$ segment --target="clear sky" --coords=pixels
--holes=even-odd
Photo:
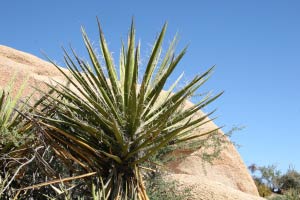
[[[61,45],[68,46],[70,42],[80,55],[85,55],[79,27],[84,25],[91,39],[97,44],[98,40],[97,34],[96,15],[100,19],[111,50],[115,52],[114,57],[118,58],[121,38],[125,39],[132,16],[136,19],[137,36],[141,41],[143,50],[142,54],[146,56],[149,52],[153,41],[165,21],[169,24],[165,47],[177,31],[180,36],[179,49],[189,43],[189,48],[187,54],[177,69],[176,74],[185,71],[186,79],[190,80],[196,73],[201,73],[213,65],[217,66],[214,74],[210,81],[206,84],[203,91],[213,90],[217,92],[224,90],[225,94],[207,109],[218,108],[216,124],[225,126],[225,132],[236,126],[246,126],[243,130],[235,133],[233,137],[234,141],[242,146],[238,149],[247,165],[254,163],[261,165],[277,164],[279,169],[286,170],[291,163],[296,169],[300,170],[300,161],[298,153],[300,152],[300,44],[300,0],[254,0],[248,1],[232,0],[220,1],[208,0],[181,1],[161,0],[143,1],[139,0],[115,1],[88,0],[84,1],[58,0],[45,1],[31,0],[23,1],[12,0],[0,2],[0,44],[9,46],[42,57],[41,50],[59,63],[62,63],[62,56]]]

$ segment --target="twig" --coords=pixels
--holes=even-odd
[[[35,157],[35,154],[31,159],[19,166],[15,173],[11,179],[8,183],[3,190],[3,192],[7,189],[14,179],[21,169],[23,167],[33,161]]]

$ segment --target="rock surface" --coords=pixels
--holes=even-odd
[[[169,175],[169,178],[178,182],[179,183],[178,187],[187,187],[192,190],[190,192],[191,200],[263,200],[264,198],[249,194],[236,189],[215,180],[208,176],[204,177],[202,176],[183,174],[171,174],[173,175]]]
[[[192,193],[195,199],[211,200],[212,199],[220,200],[225,199],[234,200],[238,199],[245,200],[263,199],[258,196],[257,189],[248,171],[239,154],[231,143],[221,152],[220,159],[214,161],[212,165],[203,162],[201,158],[200,159],[201,150],[189,153],[185,159],[175,162],[168,163],[173,173],[169,175],[169,178],[177,180],[181,184],[188,186],[192,186]],[[55,80],[60,82],[64,81],[58,70],[51,64],[35,56],[4,46],[0,46],[0,88],[5,87],[13,77],[15,77],[14,86],[15,91],[22,85],[23,81],[28,79],[27,85],[36,87],[45,88],[43,81],[50,82],[48,81]],[[212,122],[206,124],[204,129],[208,130],[218,127]],[[32,87],[26,87],[23,95],[30,95],[33,91]]]

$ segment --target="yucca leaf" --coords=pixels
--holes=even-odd
[[[125,80],[125,72],[126,56],[126,52],[125,47],[123,41],[122,41],[120,53],[119,64],[119,68],[120,88],[122,92],[122,97],[124,98],[124,94]],[[123,98],[123,103],[124,101],[124,100]]]
[[[180,90],[173,95],[163,104],[158,108],[150,113],[152,113],[153,114],[146,115],[147,113],[147,111],[142,115],[146,117],[146,119],[150,117],[163,107],[164,107],[169,104],[173,102],[175,102],[184,95],[185,95],[187,98],[190,93],[191,95],[194,90],[195,92],[195,88],[197,88],[201,86],[203,82],[204,78],[210,74],[213,68],[213,67],[211,68],[200,76],[196,76],[192,81]],[[200,85],[199,83],[200,81]],[[148,110],[149,112],[149,109]]]
[[[149,103],[149,105],[147,105],[148,109],[144,112],[144,115],[146,115],[148,114],[150,110],[149,108],[152,108],[157,99],[162,91],[163,87],[165,84],[167,80],[167,79],[173,71],[185,53],[186,51],[186,49],[184,49],[179,55],[179,56],[174,59],[171,63],[167,71],[157,83],[149,93],[146,98],[146,103],[150,102]]]
[[[178,139],[178,140],[173,143],[176,144],[177,144],[188,141],[199,138],[199,137],[203,137],[211,134],[221,129],[223,127],[219,127],[217,128],[216,128],[212,130],[202,133],[201,134],[188,137],[182,139]]]
[[[147,89],[148,85],[153,73],[156,66],[155,64],[154,66],[155,61],[156,61],[160,51],[161,45],[162,47],[162,42],[166,31],[167,25],[168,24],[165,24],[162,29],[159,36],[155,42],[153,49],[151,53],[151,56],[147,65],[146,71],[145,71],[143,79],[141,86],[142,89]]]
[[[5,95],[5,91],[3,90],[1,91],[0,104],[0,110],[3,108],[4,104]]]
[[[126,58],[125,68],[124,87],[124,99],[125,113],[128,113],[126,109],[128,108],[129,101],[130,95],[130,91],[133,79],[134,67],[135,66],[134,61],[135,61],[134,57],[135,39],[134,21],[132,19],[132,22],[129,35],[128,38],[128,46]]]
[[[132,137],[135,132],[137,127],[138,127],[137,123],[139,123],[139,121],[137,115],[137,92],[138,70],[139,64],[140,44],[138,44],[138,45],[136,48],[135,55],[135,59],[134,66],[132,83],[130,91],[129,99],[128,112],[128,122],[129,120],[128,126],[129,130],[128,130]]]
[[[127,149],[128,150],[123,137],[124,135],[118,126],[116,122],[117,121],[113,121],[113,132],[116,139],[122,150],[124,154],[127,153]]]
[[[117,156],[103,151],[99,151],[108,157],[116,161],[117,163],[122,164],[122,160]]]
[[[176,34],[172,41],[167,51],[159,68],[157,72],[157,78],[158,76],[157,80],[160,80],[160,76],[162,75],[165,70],[165,69],[168,65],[168,64],[170,61],[173,56],[174,58],[174,52],[177,42],[177,36]],[[156,83],[152,84],[155,85],[156,85]]]
[[[64,59],[67,65],[68,66],[72,67],[76,72],[76,76],[77,75],[91,86],[95,93],[100,91],[98,89],[99,87],[103,87],[105,86],[101,86],[101,84],[97,78],[96,79],[93,71],[91,70],[87,63],[86,63],[78,57],[73,48],[71,48],[71,50],[80,67],[80,69],[78,69],[76,65],[72,62],[72,60],[66,51],[67,50],[64,50],[65,54]],[[110,87],[106,90],[110,91]],[[71,65],[69,64],[70,62],[71,64]],[[81,75],[84,74],[84,76]],[[82,71],[79,70],[81,69]]]
[[[91,151],[92,152],[96,153],[97,151],[97,150],[93,148],[82,140],[63,130],[49,124],[43,122],[39,122],[43,125],[56,131],[66,137],[70,139],[79,145]]]
[[[112,86],[112,90],[114,93],[115,98],[118,100],[119,104],[123,103],[120,101],[122,100],[120,92],[119,84],[115,68],[112,57],[109,51],[105,40],[104,35],[101,28],[99,20],[96,21],[98,21],[99,35],[100,35],[101,49],[105,59],[106,65],[108,72],[110,82]]]
[[[81,160],[86,162],[89,167],[93,167],[96,160],[95,160],[96,158],[94,152],[92,155],[91,153],[87,151],[83,151],[80,147],[81,146],[75,145],[68,140],[66,140],[58,135],[55,134],[51,132],[47,132],[47,137],[49,137],[56,142],[58,142],[63,145],[68,146],[68,148],[72,150],[75,154],[76,152],[76,156],[79,160],[79,157]],[[97,170],[100,171],[103,166],[99,165]],[[52,146],[52,142],[48,142],[51,144]],[[54,138],[56,139],[53,139]]]
[[[149,82],[153,74],[155,67],[154,63],[159,53],[166,30],[167,26],[167,24],[165,24],[162,29],[159,36],[156,41],[153,48],[152,52],[145,71],[141,85],[139,96],[138,111],[138,115],[139,115],[143,112],[143,108],[145,105],[145,97],[148,87]]]
[[[104,98],[108,108],[109,108],[112,113],[117,120],[119,124],[122,124],[122,120],[124,119],[120,118],[123,116],[115,109],[115,106],[109,98],[105,91],[104,92],[103,88],[100,88],[101,92],[102,92],[103,98]]]
[[[93,64],[94,69],[97,75],[98,81],[96,81],[102,83],[97,85],[99,86],[97,87],[102,87],[106,89],[110,98],[113,98],[113,96],[108,83],[107,82],[107,81],[101,66],[94,51],[84,30],[83,31],[83,37],[85,44],[86,48],[87,48],[91,61]]]
[[[101,125],[109,124],[112,123],[107,120],[107,119],[109,116],[107,112],[99,105],[95,101],[93,105],[96,108],[91,107],[91,104],[85,103],[85,100],[81,99],[78,99],[78,97],[75,92],[71,90],[67,87],[57,82],[56,82],[61,88],[59,89],[51,85],[46,83],[48,87],[55,91],[57,93],[63,96],[68,99],[72,99],[73,103],[75,103],[80,106],[91,114],[99,119],[99,122],[103,122],[105,123]],[[64,102],[52,96],[48,97],[51,98],[62,105],[64,105]],[[72,110],[76,109],[78,113],[79,111],[80,113],[80,109],[77,109],[70,104],[67,104],[71,110]],[[43,91],[39,90],[41,93],[45,93]],[[98,116],[100,115],[96,112],[98,112],[102,115]]]
[[[179,101],[170,108],[167,111],[160,115],[151,122],[151,126],[144,128],[147,130],[146,134],[148,135],[155,131],[155,129],[158,129],[158,131],[161,127],[161,131],[163,129],[161,126],[166,124],[162,122],[168,121],[168,117],[169,119],[171,116],[170,114],[176,110],[182,103],[185,99],[184,97],[180,100],[182,101]],[[133,151],[136,151],[136,149],[140,149],[140,146],[145,146],[145,144],[149,144],[149,143],[152,139],[150,136],[149,138],[145,140],[142,144],[137,146]],[[135,140],[134,144],[136,144],[140,142],[141,140],[145,138],[145,135],[142,135]],[[163,135],[162,132],[159,134]],[[167,136],[163,136],[161,137],[165,137]]]
[[[183,125],[182,128],[177,129],[174,131],[170,132],[167,134],[162,138],[161,138],[157,144],[149,149],[147,149],[147,153],[144,156],[130,164],[133,165],[143,162],[158,151],[160,149],[164,146],[170,141],[185,128],[185,125]]]

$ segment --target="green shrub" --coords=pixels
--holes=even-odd
[[[251,172],[259,193],[263,197],[268,197],[273,200],[300,200],[300,173],[294,169],[290,167],[287,172],[283,174],[278,170],[277,170],[275,165],[271,165],[266,167],[260,167],[252,163],[248,168]],[[272,190],[277,188],[284,194],[282,195],[276,194],[272,195]],[[255,172],[259,172],[260,176],[256,176]]]
[[[26,84],[26,81],[22,84],[20,88],[16,93],[12,95],[12,89],[14,84],[14,77],[5,88],[0,88],[0,198],[8,198],[8,194],[12,196],[14,194],[12,186],[15,183],[14,178],[17,177],[19,171],[21,171],[22,165],[24,163],[26,163],[26,157],[24,153],[29,149],[26,145],[28,142],[32,140],[32,135],[28,131],[28,124],[20,112],[25,112],[25,104],[20,103],[22,93]]]
[[[146,179],[146,185],[149,199],[152,200],[184,200],[189,198],[191,194],[190,193],[190,188],[180,189],[179,191],[178,187],[177,182],[163,179],[162,175],[158,173],[155,173]]]
[[[300,190],[300,173],[295,170],[290,168],[285,174],[280,177],[278,181],[281,188],[281,189],[286,190],[292,189],[299,190]]]
[[[255,180],[255,183],[258,190],[260,196],[263,197],[267,197],[271,195],[272,193],[271,189],[267,186],[259,181]]]
[[[281,195],[277,195],[269,198],[269,200],[300,200],[300,191],[298,190],[291,189],[289,190],[283,193],[285,194]]]

